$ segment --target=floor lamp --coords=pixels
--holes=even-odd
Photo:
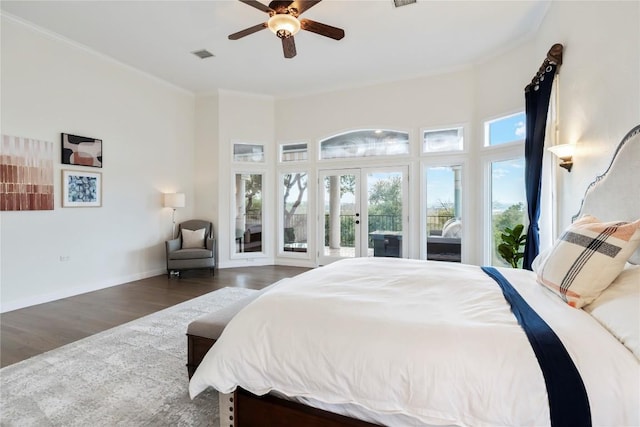
[[[164,193],[164,199],[163,203],[164,207],[172,208],[173,211],[172,216],[172,239],[176,237],[175,234],[176,223],[175,220],[175,212],[177,208],[181,208],[185,207],[185,193]]]

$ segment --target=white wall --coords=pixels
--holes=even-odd
[[[561,183],[559,194],[560,229],[565,228],[578,211],[585,189],[595,176],[605,171],[620,140],[631,128],[640,123],[640,2],[618,1],[593,2],[589,1],[571,2],[555,1],[552,6],[539,32],[536,42],[537,50],[541,53],[556,41],[562,43],[565,49],[564,62],[560,71],[560,130],[560,142],[578,144],[571,174],[563,170],[558,173]]]
[[[198,218],[210,220],[214,223],[214,232],[217,236],[218,228],[218,191],[219,185],[218,166],[218,152],[219,148],[218,131],[219,102],[217,94],[213,95],[197,96],[195,103],[196,116],[195,121],[196,126],[195,133],[195,193],[194,218]]]
[[[162,273],[165,269],[164,241],[170,233],[171,210],[162,208],[161,192],[184,191],[187,196],[187,208],[177,210],[177,220],[189,218],[194,205],[194,96],[127,67],[50,36],[3,16],[1,29],[2,43],[1,81],[2,133],[54,142],[54,157],[55,210],[49,211],[1,212],[1,288],[2,312]],[[60,132],[94,137],[103,139],[104,168],[83,168],[102,173],[103,206],[98,208],[61,208]],[[61,262],[60,256],[69,256],[69,261]],[[83,169],[66,165],[65,169]]]

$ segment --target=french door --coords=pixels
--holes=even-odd
[[[343,258],[371,256],[390,257],[406,257],[407,241],[404,234],[408,227],[407,213],[408,187],[407,182],[408,170],[407,166],[397,167],[363,168],[319,170],[319,209],[318,264],[324,265]]]

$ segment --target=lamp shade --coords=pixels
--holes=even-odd
[[[185,203],[186,199],[184,193],[164,193],[164,207],[174,208],[181,208],[185,207]]]
[[[278,34],[278,31],[283,31],[291,35],[295,35],[299,31],[301,27],[300,21],[293,16],[286,14],[274,14],[268,21],[268,27],[273,33]]]
[[[549,147],[549,151],[553,152],[558,158],[563,159],[569,159],[573,156],[575,148],[575,144],[562,144]]]

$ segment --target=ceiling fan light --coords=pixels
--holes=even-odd
[[[269,18],[268,22],[268,26],[271,31],[276,34],[281,30],[283,35],[288,33],[292,36],[296,34],[300,29],[300,21],[296,18],[291,15],[287,14],[275,14]]]

